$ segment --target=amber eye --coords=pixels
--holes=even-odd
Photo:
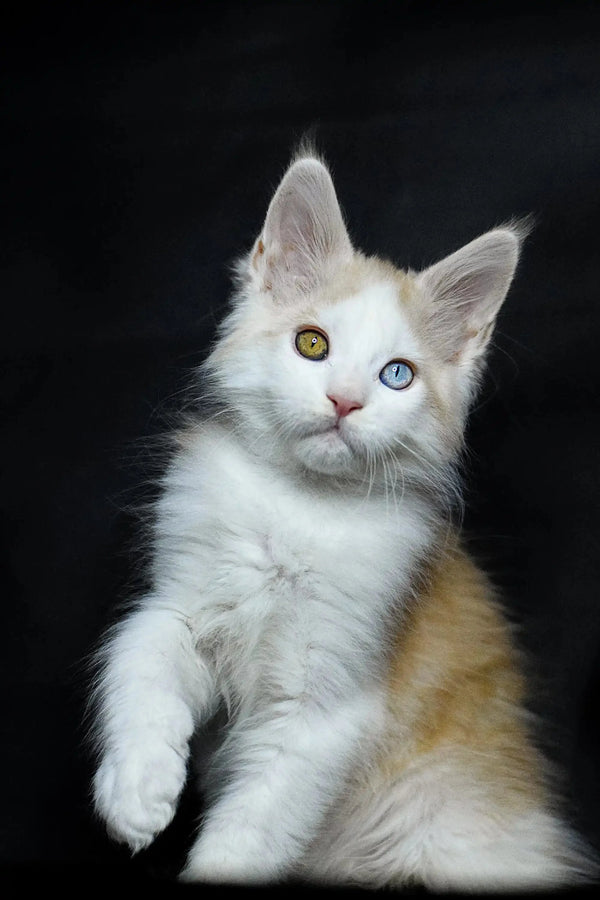
[[[325,335],[321,332],[315,329],[304,329],[297,333],[295,340],[295,346],[300,355],[308,359],[317,361],[325,359],[328,354],[328,341]]]

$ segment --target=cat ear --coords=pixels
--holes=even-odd
[[[261,290],[272,292],[273,298],[280,302],[289,296],[309,291],[323,281],[334,267],[352,255],[352,249],[329,171],[317,158],[305,157],[293,163],[284,176],[270,204],[263,229],[251,255],[251,265],[259,277]]]
[[[420,273],[417,279],[426,295],[432,335],[447,360],[466,362],[473,361],[483,353],[491,335],[497,314],[506,296],[517,265],[520,244],[527,232],[526,224],[495,229],[481,236],[454,253]]]

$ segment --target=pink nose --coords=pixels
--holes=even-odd
[[[362,409],[362,404],[357,401],[348,399],[335,395],[327,395],[328,397],[334,405],[337,415],[341,418],[345,417],[354,410]]]

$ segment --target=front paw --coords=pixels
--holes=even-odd
[[[186,756],[167,744],[149,740],[138,746],[107,752],[95,776],[94,783],[95,806],[98,813],[105,821],[109,834],[117,841],[128,844],[135,853],[147,846],[172,820],[186,777]]]

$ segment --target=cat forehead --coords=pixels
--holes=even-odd
[[[404,353],[417,352],[419,343],[410,312],[410,305],[396,282],[386,280],[368,283],[354,293],[343,297],[338,297],[336,302],[315,310],[315,324],[320,324],[339,338],[382,349],[388,346],[398,352],[403,348]]]
[[[411,273],[395,267],[390,261],[374,256],[367,257],[359,251],[355,251],[351,259],[345,260],[343,264],[335,269],[331,278],[324,287],[321,297],[324,302],[336,304],[347,297],[374,291],[374,296],[386,295],[391,301],[394,297],[401,306],[407,303],[415,292],[415,279]]]
[[[366,321],[379,322],[395,320],[401,321],[406,318],[403,301],[402,293],[394,282],[386,281],[377,281],[362,285],[342,296],[337,297],[335,302],[325,307],[332,317],[346,318],[360,316]]]

